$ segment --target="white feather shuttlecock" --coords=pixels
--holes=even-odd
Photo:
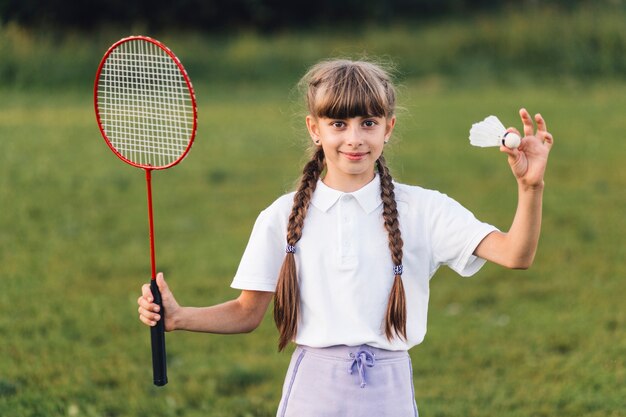
[[[505,127],[496,116],[490,115],[480,122],[475,123],[471,126],[469,139],[471,145],[481,147],[493,147],[503,145],[513,149],[519,147],[521,140],[520,136],[513,132],[507,132]]]

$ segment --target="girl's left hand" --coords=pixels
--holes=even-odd
[[[534,118],[537,124],[537,129],[535,133],[533,120],[527,110],[522,108],[519,112],[523,124],[524,134],[522,138],[520,146],[516,149],[511,149],[503,145],[500,147],[500,151],[508,154],[508,162],[520,186],[528,188],[533,188],[542,187],[544,174],[547,163],[548,155],[553,144],[553,136],[547,131],[545,122],[540,114],[536,114]],[[519,134],[516,128],[509,128],[508,130]]]

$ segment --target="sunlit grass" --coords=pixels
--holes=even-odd
[[[463,88],[435,81],[407,81],[401,88],[402,106],[395,143],[388,149],[392,171],[399,181],[440,189],[463,203],[480,218],[506,230],[515,207],[516,188],[503,156],[496,150],[469,147],[466,133],[471,123],[493,112],[507,124],[519,126],[516,113],[520,105],[543,113],[556,140],[546,179],[544,231],[535,265],[528,271],[509,271],[488,264],[473,280],[460,279],[444,268],[432,282],[429,330],[425,343],[412,351],[417,399],[421,414],[429,416],[619,416],[623,409],[626,343],[620,332],[626,322],[622,299],[626,288],[623,244],[626,173],[622,160],[626,147],[623,137],[626,87],[619,83],[571,88],[542,86]],[[176,333],[167,335],[170,383],[164,388],[152,388],[148,330],[137,321],[135,300],[149,273],[144,179],[142,172],[120,162],[106,147],[96,126],[89,91],[51,94],[4,92],[0,104],[0,135],[4,144],[0,159],[0,334],[0,416],[273,416],[290,355],[276,353],[276,332],[268,315],[261,328],[251,335],[223,336]],[[157,260],[182,304],[203,305],[221,302],[238,294],[229,285],[257,214],[277,196],[290,189],[302,165],[306,136],[289,88],[198,84],[200,128],[192,152],[181,165],[154,175]]]

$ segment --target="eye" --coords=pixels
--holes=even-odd
[[[363,122],[363,126],[368,127],[368,128],[375,127],[377,124],[378,123],[374,120],[369,119],[364,121]]]
[[[330,123],[332,127],[339,129],[344,127],[345,126],[345,122],[341,121],[334,121]]]

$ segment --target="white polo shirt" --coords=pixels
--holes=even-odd
[[[297,243],[295,256],[301,295],[301,316],[295,343],[315,347],[342,345],[355,346],[363,344],[390,350],[406,350],[420,343],[425,336],[429,295],[429,281],[440,265],[447,265],[462,276],[470,276],[479,270],[486,261],[473,255],[474,250],[484,237],[497,229],[476,219],[473,214],[452,199],[441,193],[415,186],[394,183],[403,247],[403,280],[407,301],[407,340],[394,339],[389,342],[384,333],[384,318],[394,275],[387,234],[383,224],[379,176],[359,190],[351,193],[340,192],[327,186],[320,180],[314,193],[305,221],[301,240]],[[274,292],[279,271],[285,256],[287,223],[292,208],[294,192],[279,198],[259,215],[231,286],[238,289]]]

